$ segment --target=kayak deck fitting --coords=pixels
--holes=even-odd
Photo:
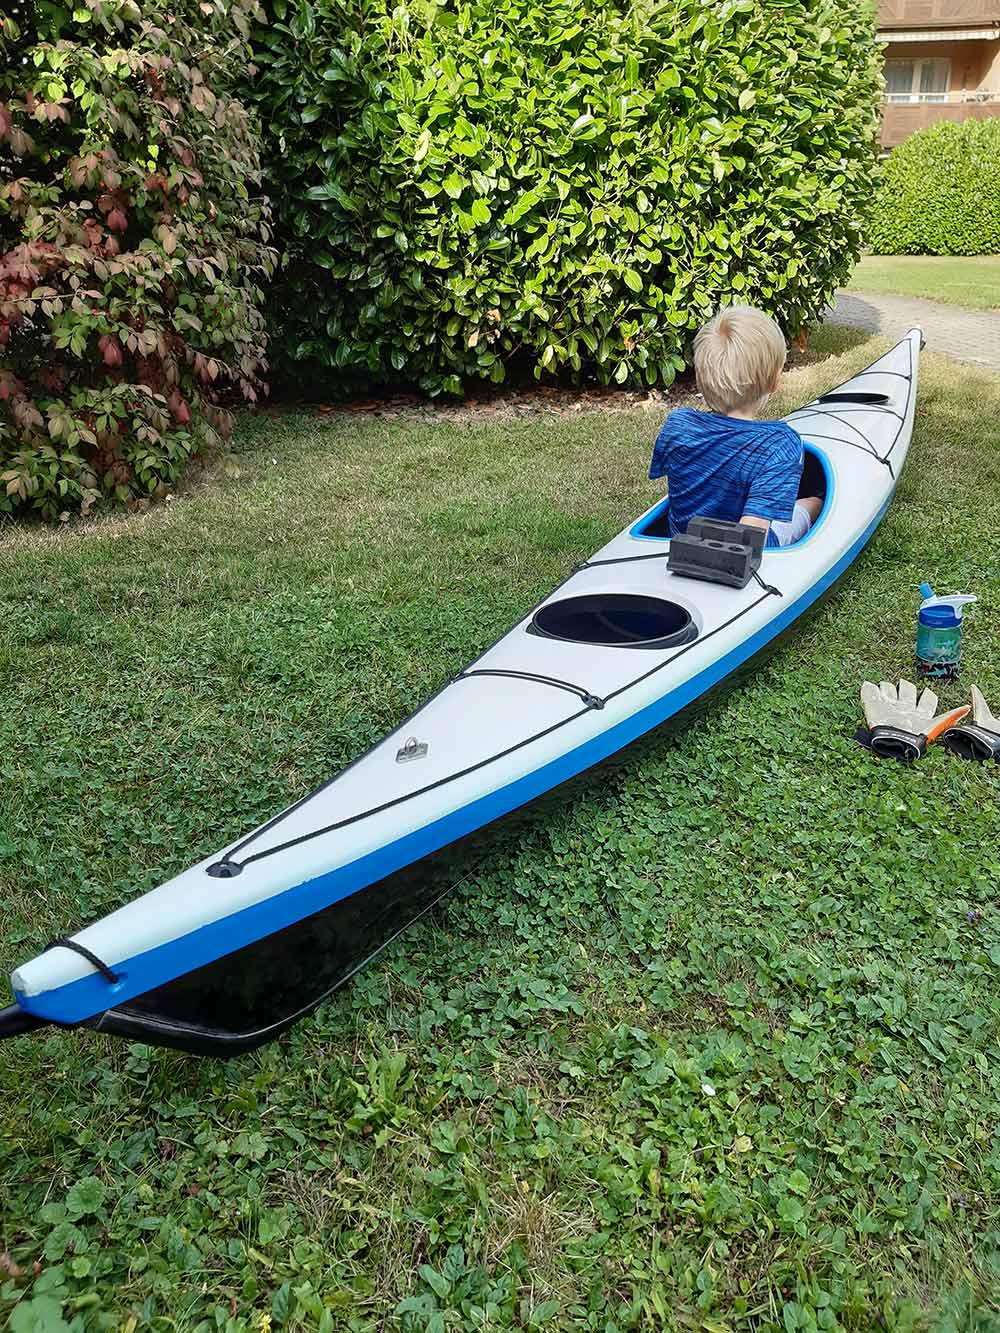
[[[231,1055],[269,1041],[318,1004],[447,893],[471,839],[662,725],[675,725],[719,686],[735,682],[832,588],[864,547],[888,508],[912,435],[921,336],[915,329],[883,357],[844,385],[785,417],[806,441],[805,488],[824,497],[823,509],[809,533],[791,548],[766,548],[744,588],[667,573],[666,501],[662,499],[573,571],[544,600],[381,741],[320,787],[244,837],[25,963],[11,977],[16,1004],[0,1013],[0,1038],[46,1024],[84,1027],[203,1054]]]

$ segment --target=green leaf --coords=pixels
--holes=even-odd
[[[407,1297],[398,1302],[393,1312],[397,1315],[411,1313],[429,1315],[433,1312],[434,1298],[426,1294]]]
[[[626,269],[622,275],[626,284],[632,291],[637,293],[642,291],[643,285],[642,277],[635,269]]]
[[[466,1270],[465,1253],[464,1248],[457,1244],[449,1247],[442,1268],[443,1276],[451,1283],[456,1283]]]
[[[811,1186],[811,1182],[804,1172],[797,1169],[792,1172],[788,1178],[787,1183],[788,1188],[797,1194],[804,1196],[810,1192]]]
[[[66,1198],[66,1208],[68,1216],[74,1220],[97,1213],[103,1205],[107,1194],[106,1187],[98,1178],[91,1176],[80,1179],[68,1192]]]
[[[427,1264],[422,1264],[418,1270],[421,1277],[431,1288],[439,1299],[446,1299],[451,1291],[452,1284],[443,1274],[439,1274],[433,1267]]]
[[[284,1282],[275,1292],[272,1299],[271,1310],[274,1323],[280,1327],[285,1325],[289,1319],[294,1301],[290,1282]]]
[[[529,1319],[529,1327],[537,1328],[543,1325],[561,1310],[561,1301],[553,1299],[541,1303],[532,1310]]]
[[[358,209],[357,201],[346,193],[336,181],[330,180],[320,185],[312,187],[306,191],[306,199],[318,201],[336,200],[346,211],[357,213]]]
[[[14,1308],[10,1316],[9,1325],[10,1333],[68,1333],[70,1326],[62,1317],[61,1304],[53,1298],[43,1295],[20,1301]]]
[[[543,196],[541,191],[537,189],[531,189],[523,193],[508,210],[504,218],[504,224],[508,226],[515,225],[540,202]]]
[[[783,1221],[794,1224],[801,1220],[804,1215],[804,1208],[799,1199],[787,1196],[778,1202],[778,1215]]]
[[[458,173],[453,170],[449,175],[442,183],[445,193],[452,199],[457,200],[462,194],[468,185],[468,181]]]

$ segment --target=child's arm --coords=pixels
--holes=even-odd
[[[754,514],[744,513],[740,519],[740,523],[755,527],[762,528],[765,532],[769,532],[771,520],[767,518],[760,517]]]

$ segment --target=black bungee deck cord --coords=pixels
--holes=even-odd
[[[522,739],[501,751],[411,792],[405,793],[388,801],[252,854],[239,861],[233,859],[235,854],[268,831],[349,771],[350,765],[315,792],[303,798],[246,839],[235,850],[208,868],[206,873],[218,878],[234,878],[248,865],[330,833],[338,831],[364,819],[387,811],[473,773],[547,736],[593,711],[596,704],[585,702],[584,707],[545,728]],[[663,661],[603,697],[601,707],[673,663],[690,650],[703,644],[753,610],[769,597],[783,595],[779,589],[759,580],[764,590],[761,596],[706,634],[697,638]],[[454,679],[461,679],[473,673],[473,668]],[[544,683],[565,685],[550,678]],[[372,752],[366,751],[354,764]],[[573,693],[583,688],[570,686]],[[405,722],[394,731],[400,731],[406,726]]]

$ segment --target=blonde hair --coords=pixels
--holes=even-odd
[[[694,361],[697,386],[710,409],[723,413],[761,403],[771,390],[786,358],[786,343],[780,328],[769,316],[750,306],[734,306],[720,310],[697,334],[694,345]]]

